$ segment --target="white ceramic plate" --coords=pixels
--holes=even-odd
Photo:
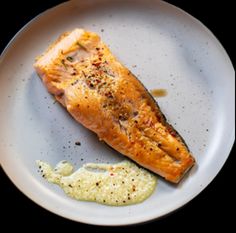
[[[10,43],[1,56],[0,67],[0,147],[1,163],[6,173],[19,189],[34,201],[43,207],[57,214],[73,220],[86,223],[102,225],[123,225],[143,222],[160,217],[175,210],[191,200],[207,186],[220,170],[227,158],[234,141],[234,70],[229,58],[223,48],[211,32],[198,21],[178,8],[164,2],[156,0],[112,0],[69,1],[68,2],[47,11],[36,18],[23,28]],[[121,155],[100,142],[95,135],[73,120],[65,110],[48,94],[33,68],[34,59],[46,49],[48,45],[62,33],[77,27],[82,27],[99,33],[104,41],[109,45],[113,53],[135,73],[148,89],[159,88],[166,88],[169,93],[167,97],[159,99],[159,104],[167,117],[185,139],[197,161],[197,165],[191,171],[187,178],[176,187],[160,179],[157,190],[148,200],[141,204],[124,207],[110,207],[88,202],[78,202],[66,196],[60,188],[46,182],[37,171],[35,160],[40,159],[47,161],[53,165],[64,159],[71,161],[77,168],[87,162],[117,162],[123,159]],[[73,145],[78,139],[82,143],[81,147]]]

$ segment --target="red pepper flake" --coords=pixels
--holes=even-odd
[[[114,174],[112,173],[110,173],[110,176],[114,176]]]
[[[171,131],[170,134],[174,137],[178,136],[176,134],[176,132],[172,131]]]
[[[93,63],[92,65],[98,68],[101,66],[101,62],[97,62],[99,63]]]
[[[111,92],[109,92],[111,91],[107,92],[106,91],[105,96],[109,98],[113,98],[113,96]]]

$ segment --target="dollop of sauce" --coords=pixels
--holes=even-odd
[[[167,96],[168,93],[166,89],[152,89],[154,90],[150,90],[150,94],[151,93],[153,97],[163,97]]]
[[[113,206],[121,206],[134,204],[142,202],[150,196],[156,188],[157,180],[155,175],[129,161],[124,161],[117,164],[99,164],[89,163],[84,165],[73,173],[73,167],[69,162],[63,161],[59,162],[54,169],[47,163],[40,160],[36,161],[43,176],[48,182],[59,185],[67,195],[75,199],[83,201],[90,201]]]

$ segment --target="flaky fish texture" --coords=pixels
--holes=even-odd
[[[116,59],[109,49],[101,40],[97,34],[80,29],[76,29],[70,32],[65,33],[55,42],[51,45],[45,53],[37,58],[34,67],[41,78],[47,89],[67,110],[74,118],[77,121],[97,134],[100,140],[104,141],[113,148],[142,166],[163,177],[167,180],[174,183],[178,183],[186,172],[193,166],[195,161],[183,140],[170,124],[168,124],[158,105],[138,79],[123,65]]]

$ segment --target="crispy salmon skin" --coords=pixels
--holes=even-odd
[[[76,120],[97,134],[100,140],[103,140],[113,148],[142,166],[163,177],[167,180],[174,183],[178,183],[186,172],[193,166],[195,161],[183,140],[173,127],[168,124],[158,105],[138,79],[123,65],[116,59],[109,49],[101,40],[97,34],[80,29],[77,29],[63,34],[57,41],[52,44],[44,54],[38,57],[34,66],[37,72],[41,78],[47,89],[67,110]]]

